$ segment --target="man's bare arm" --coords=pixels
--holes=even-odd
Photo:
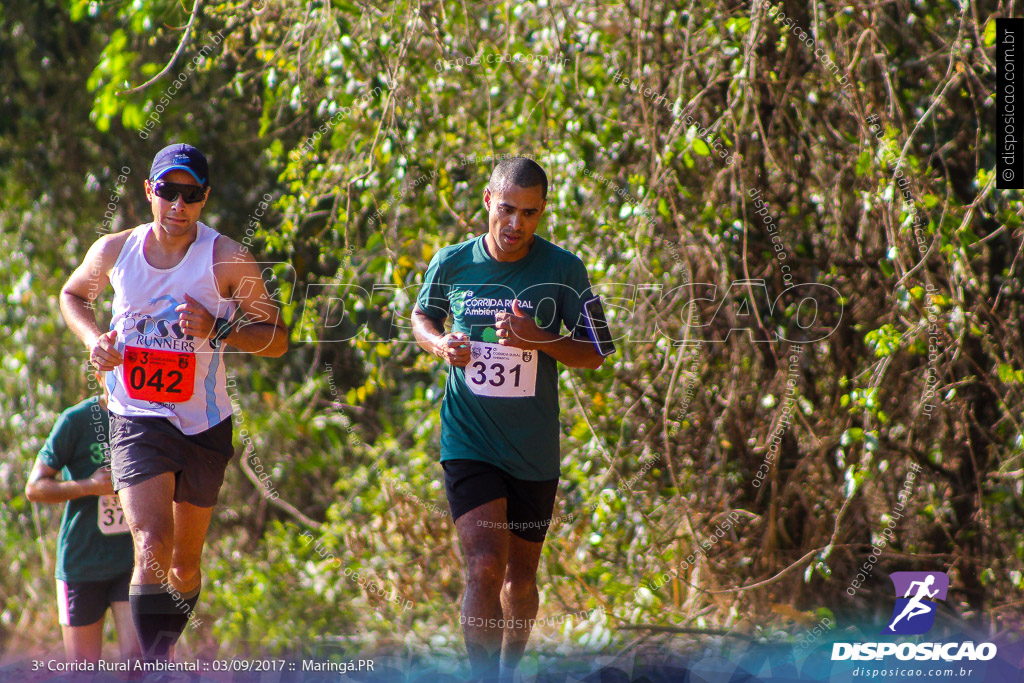
[[[512,312],[500,312],[496,314],[496,331],[500,345],[532,350],[542,351],[564,365],[575,368],[598,369],[603,363],[605,358],[597,352],[592,343],[567,336],[560,336],[539,328],[531,317],[521,310],[515,301]]]
[[[109,468],[99,468],[89,479],[61,481],[56,479],[58,471],[37,460],[34,465],[25,489],[26,496],[31,502],[46,503],[59,503],[86,496],[97,495],[114,494]]]
[[[111,370],[123,361],[121,354],[115,348],[113,332],[103,333],[97,325],[93,303],[109,283],[109,274],[130,231],[102,237],[91,246],[83,261],[66,282],[60,293],[60,308],[68,326],[90,352],[90,361],[101,371]]]
[[[413,311],[412,318],[414,335],[421,348],[435,356],[442,358],[451,365],[464,368],[470,361],[470,349],[468,336],[463,333],[445,333],[443,321],[427,316],[416,306]]]
[[[226,278],[230,295],[240,306],[231,333],[222,341],[241,350],[261,356],[279,357],[289,349],[288,332],[281,318],[280,310],[268,293],[259,267],[249,252],[236,243],[231,243],[234,252],[229,260],[218,263],[218,275]]]
[[[543,330],[538,330],[536,337],[539,343],[521,346],[517,343],[508,342],[504,340],[500,341],[501,345],[518,346],[522,348],[531,348],[542,351],[567,367],[593,369],[599,368],[604,363],[604,357],[597,352],[592,342],[576,339],[569,336],[560,336],[549,333]]]

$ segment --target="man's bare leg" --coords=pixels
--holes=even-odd
[[[120,661],[129,664],[128,673],[117,675],[121,680],[132,681],[142,679],[142,674],[133,672],[135,662],[141,659],[141,650],[130,608],[130,603],[126,601],[119,601],[110,604],[119,649]]]
[[[170,649],[179,637],[198,598],[200,581],[199,562],[213,508],[202,508],[186,503],[175,503],[173,499],[175,482],[173,473],[165,473],[120,491],[121,502],[133,537],[135,549],[135,562],[130,599],[140,645],[145,657],[151,659],[168,657]]]
[[[512,675],[519,663],[525,650],[539,606],[539,593],[536,581],[536,575],[544,542],[530,542],[510,532],[508,545],[509,549],[504,581],[501,592],[501,602],[505,619],[505,625],[501,656],[501,666],[504,677],[511,681]]]
[[[174,473],[167,472],[120,491],[119,497],[133,540],[135,565],[131,581],[132,585],[142,585],[159,584],[171,565],[174,538],[173,499],[175,483]],[[159,568],[162,572],[161,576],[156,575]]]
[[[501,623],[503,617],[501,599],[502,582],[505,575],[509,549],[505,497],[484,504],[460,516],[456,521],[465,567],[466,588],[462,603],[461,618],[463,632],[474,680],[494,681],[498,676],[503,634]]]
[[[104,618],[100,618],[97,622],[83,626],[71,626],[61,625],[66,658],[69,662],[74,661],[78,662],[85,661],[96,662],[100,659],[102,645]]]
[[[176,502],[173,509],[174,525],[174,543],[171,561],[171,583],[174,588],[182,593],[188,593],[198,588],[201,582],[200,562],[203,548],[214,508],[205,508],[182,502]]]
[[[114,622],[120,657],[121,661],[127,661],[137,659],[140,654],[139,643],[131,617],[130,608],[128,601],[111,602],[111,611]]]

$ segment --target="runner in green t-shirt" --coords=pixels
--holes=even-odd
[[[495,167],[482,199],[489,213],[487,234],[440,250],[429,264],[413,315],[415,336],[421,347],[450,364],[442,410],[441,459],[449,503],[459,536],[466,568],[466,583],[461,622],[474,677],[490,679],[499,673],[499,652],[502,675],[509,678],[522,657],[538,607],[537,568],[546,531],[551,519],[559,474],[559,432],[556,360],[570,367],[598,368],[604,360],[587,338],[582,303],[592,296],[586,268],[578,257],[534,235],[546,205],[547,176],[536,162],[521,157],[504,160]],[[453,331],[446,334],[443,323],[451,315]]]
[[[108,416],[105,401],[93,396],[63,412],[38,455],[26,486],[28,500],[40,503],[61,503],[67,501],[60,526],[55,576],[57,587],[59,620],[68,661],[97,661],[101,655],[104,619],[108,605],[112,611],[122,660],[139,657],[139,647],[129,608],[128,591],[133,565],[133,548],[130,534],[112,485],[108,453]]]

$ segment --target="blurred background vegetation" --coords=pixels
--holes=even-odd
[[[640,644],[686,649],[728,632],[771,641],[795,640],[826,616],[842,631],[889,616],[892,570],[948,570],[953,583],[939,621],[945,628],[1004,635],[1024,630],[1022,504],[1021,194],[994,189],[994,17],[1008,14],[1006,4],[851,0],[815,3],[568,2],[506,3],[307,1],[42,0],[0,4],[0,186],[0,393],[0,566],[0,654],[60,646],[52,579],[59,506],[32,505],[22,495],[27,473],[57,414],[86,395],[86,354],[60,319],[56,293],[97,235],[148,221],[142,186],[155,150],[175,140],[196,144],[211,158],[213,193],[203,220],[236,240],[254,234],[254,251],[276,277],[293,347],[283,359],[232,358],[245,424],[280,499],[264,499],[243,457],[231,466],[206,548],[201,628],[183,641],[184,654],[311,652],[459,655],[460,558],[437,463],[443,369],[411,343],[407,319],[426,264],[438,249],[486,229],[482,192],[496,155],[529,154],[547,169],[551,185],[541,234],[583,258],[620,334],[619,351],[599,370],[561,372],[563,479],[540,570],[541,618],[603,608],[592,617],[537,628],[530,655],[618,650]],[[890,519],[912,463],[923,468],[876,568],[851,597],[847,591]],[[826,285],[836,293],[814,307],[786,288],[784,264],[797,282]],[[693,566],[680,565],[734,511],[739,521]],[[762,486],[754,486],[787,404],[793,414]],[[750,195],[758,189],[781,239],[779,252]],[[682,635],[633,626],[667,626],[707,632]],[[253,225],[264,194],[271,208]]]

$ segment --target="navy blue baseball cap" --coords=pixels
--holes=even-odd
[[[150,174],[150,180],[157,180],[170,170],[184,170],[191,174],[199,184],[204,186],[208,185],[209,175],[207,159],[200,151],[191,145],[180,143],[175,143],[164,148],[156,154],[152,163]]]

